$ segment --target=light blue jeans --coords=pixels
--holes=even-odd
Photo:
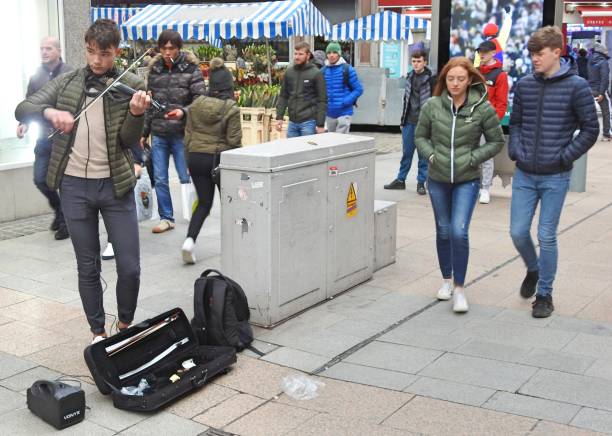
[[[294,123],[296,122],[289,121],[288,125],[287,136],[289,138],[303,136],[312,135],[316,134],[316,120],[309,120],[299,123]]]
[[[152,145],[152,156],[155,184],[155,188],[158,205],[158,211],[160,219],[164,219],[174,222],[172,201],[170,193],[168,172],[170,155],[172,155],[177,173],[181,184],[185,184],[190,182],[184,155],[184,144],[182,136],[165,137],[153,136]]]
[[[539,175],[526,173],[517,168],[514,174],[512,185],[511,216],[510,233],[514,244],[523,259],[528,271],[539,271],[539,277],[537,295],[546,296],[551,294],[557,268],[558,257],[557,238],[557,230],[561,213],[570,182],[571,170],[557,174],[547,175]],[[540,256],[538,257],[530,232],[531,226],[538,203],[540,201],[540,212],[538,226],[538,239],[540,247]]]
[[[400,164],[400,168],[398,173],[397,180],[405,181],[412,164],[413,157],[416,151],[415,140],[415,136],[416,124],[408,123],[401,128],[402,134],[403,152]],[[420,158],[417,152],[418,166],[417,183],[423,183],[427,180],[428,158]]]

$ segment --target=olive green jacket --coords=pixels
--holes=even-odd
[[[431,98],[422,109],[420,115],[415,134],[415,144],[421,157],[429,159],[429,177],[437,182],[458,183],[480,178],[480,164],[493,157],[501,150],[504,144],[503,132],[495,111],[488,101],[485,85],[479,82],[469,88],[467,102],[455,113],[451,98],[446,90],[439,96]],[[481,135],[484,135],[485,143],[481,144]]]
[[[132,190],[136,181],[134,174],[132,159],[129,147],[139,142],[143,130],[144,116],[134,117],[129,111],[129,97],[119,101],[113,100],[106,94],[103,101],[108,158],[114,193],[117,198],[121,197]],[[42,121],[44,109],[51,108],[66,111],[76,114],[83,106],[85,99],[85,80],[87,73],[85,67],[75,71],[64,74],[47,84],[40,90],[19,104],[16,109],[15,116],[19,122]],[[66,168],[73,145],[79,121],[77,121],[72,131],[68,134],[58,134],[53,139],[52,149],[47,176],[47,184],[52,189],[57,190]],[[143,81],[132,73],[127,73],[120,81],[135,89],[141,90],[145,89]]]
[[[209,153],[213,154],[222,152],[232,148],[240,147],[242,136],[239,108],[233,100],[223,100],[212,97],[199,96],[188,108],[185,132],[185,144],[187,152]]]

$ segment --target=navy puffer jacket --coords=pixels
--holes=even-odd
[[[342,57],[336,64],[330,65],[328,61],[322,71],[324,75],[327,89],[327,96],[328,100],[327,107],[327,117],[336,118],[353,114],[353,106],[359,97],[363,92],[363,88],[353,67],[348,64],[348,83],[345,82],[344,70],[346,62]]]
[[[547,78],[539,74],[532,74],[524,77],[516,85],[509,128],[510,134],[508,149],[509,156],[521,170],[534,174],[554,174],[570,170],[574,161],[591,148],[596,141],[599,133],[599,126],[593,96],[586,80],[578,76],[570,63],[562,60],[561,69],[551,77]],[[574,137],[576,129],[581,131]]]
[[[610,70],[608,62],[609,58],[606,48],[597,43],[588,61],[588,81],[594,96],[604,95],[609,85],[609,78]]]

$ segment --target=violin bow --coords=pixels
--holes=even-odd
[[[130,65],[109,85],[96,96],[94,100],[91,101],[82,109],[75,115],[74,120],[75,121],[79,120],[87,111],[91,107],[111,89],[114,83],[118,81],[131,70],[134,66],[138,65],[141,60],[147,55],[148,55],[151,49],[147,49],[139,58]],[[59,129],[54,129],[49,135],[46,139],[51,139],[59,133],[65,133]]]

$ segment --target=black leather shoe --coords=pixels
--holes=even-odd
[[[532,305],[532,316],[535,318],[545,318],[550,317],[554,310],[554,307],[551,295],[543,296],[537,295],[535,300]]]
[[[419,183],[417,184],[417,188],[416,190],[419,195],[426,195],[426,189],[424,183]]]
[[[523,281],[520,290],[520,296],[526,299],[530,298],[534,295],[539,278],[539,271],[528,271]]]
[[[67,227],[64,225],[59,228],[55,234],[55,239],[58,240],[63,240],[69,238],[69,233]]]
[[[402,181],[395,179],[390,183],[386,185],[384,185],[384,189],[397,190],[404,190],[406,186],[404,181]]]

